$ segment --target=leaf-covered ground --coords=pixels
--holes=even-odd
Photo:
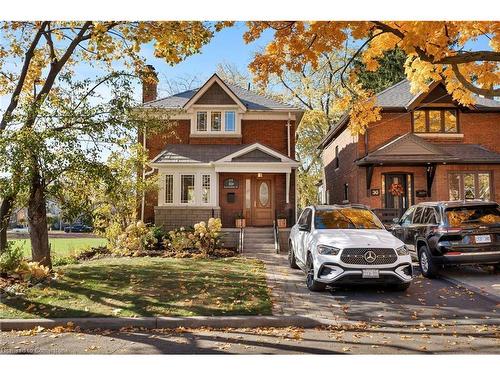
[[[197,259],[151,258],[108,258],[55,268],[62,275],[45,288],[29,288],[24,295],[2,297],[0,304],[0,318],[69,317],[86,317],[119,316],[123,317],[146,316],[242,315],[271,314],[271,303],[267,288],[263,263],[257,260],[241,258],[228,258],[215,260]]]

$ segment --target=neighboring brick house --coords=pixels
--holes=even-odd
[[[295,130],[303,115],[302,110],[226,82],[215,74],[198,89],[184,92],[161,99],[156,99],[156,84],[145,83],[143,89],[143,110],[165,111],[174,125],[174,134],[146,136],[145,143],[152,159],[149,166],[159,173],[159,191],[146,197],[143,212],[144,220],[169,228],[192,225],[197,222],[212,217],[221,217],[224,228],[234,227],[237,215],[242,214],[246,218],[247,226],[271,226],[277,215],[287,216],[289,226],[295,222],[296,200],[296,170],[298,163],[295,159]]]
[[[413,204],[424,201],[475,199],[500,200],[500,101],[477,97],[475,106],[465,107],[455,103],[440,82],[434,83],[428,92],[415,95],[411,94],[409,81],[404,80],[377,94],[377,105],[382,108],[381,120],[369,125],[364,135],[350,135],[348,115],[332,127],[321,143],[324,172],[323,200],[330,204],[347,201],[365,204],[374,209],[385,221],[389,221]]]

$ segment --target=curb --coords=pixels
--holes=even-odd
[[[331,325],[353,325],[360,324],[383,325],[395,327],[401,327],[418,326],[422,324],[435,324],[436,320],[424,320],[412,322],[390,321],[376,321],[366,322],[350,320],[336,320],[316,317],[295,315],[297,316],[221,316],[217,317],[209,316],[185,317],[158,317],[124,318],[107,317],[101,318],[72,318],[36,319],[0,319],[0,331],[27,330],[37,327],[52,328],[59,326],[65,326],[69,323],[84,330],[91,329],[102,329],[117,330],[123,328],[158,329],[173,329],[181,327],[188,328],[246,328],[269,327],[279,328],[290,327],[312,328]],[[450,319],[443,322],[455,325],[485,324],[490,325],[500,325],[500,319],[468,319],[454,320]]]
[[[474,292],[482,297],[490,300],[497,304],[500,304],[500,297],[497,296],[487,292],[486,291],[462,281],[455,279],[455,278],[443,275],[440,275],[441,278],[451,283],[456,286],[463,287]]]

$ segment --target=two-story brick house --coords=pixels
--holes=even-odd
[[[237,216],[242,214],[245,218],[247,226],[271,226],[277,215],[286,216],[289,225],[294,224],[296,207],[296,169],[298,164],[295,158],[295,130],[303,115],[302,110],[224,81],[215,74],[198,89],[184,92],[161,99],[156,98],[156,83],[145,83],[143,89],[143,110],[165,111],[173,123],[173,133],[164,136],[146,135],[144,140],[151,159],[149,166],[159,174],[159,192],[146,197],[144,208],[144,220],[169,228],[188,226],[211,217],[220,217],[225,228],[234,227]]]
[[[455,103],[440,82],[433,83],[428,92],[414,95],[410,92],[410,84],[406,79],[377,94],[377,106],[382,107],[381,120],[369,125],[364,135],[352,135],[349,129],[349,119],[346,115],[332,127],[320,145],[324,168],[323,182],[324,201],[331,204],[349,201],[368,205],[388,221],[413,204],[423,201],[478,199],[500,200],[500,101],[477,97],[475,106],[465,107]]]

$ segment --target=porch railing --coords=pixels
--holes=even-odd
[[[273,226],[274,242],[275,250],[278,255],[280,252],[280,247],[279,232],[279,228],[277,224],[277,220],[273,220]]]
[[[238,235],[238,251],[239,253],[243,253],[244,247],[244,228],[240,228]]]

